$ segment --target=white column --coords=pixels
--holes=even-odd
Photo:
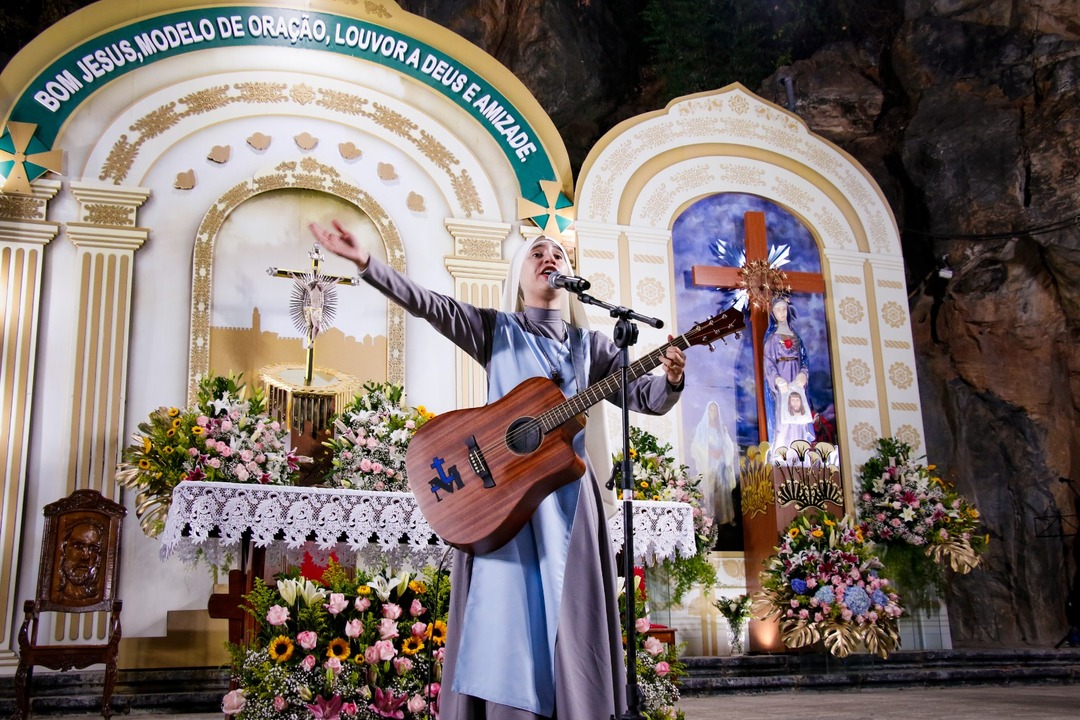
[[[21,619],[16,604],[16,567],[21,550],[22,519],[24,510],[30,417],[33,400],[44,247],[59,233],[59,224],[46,221],[48,202],[62,187],[59,181],[39,180],[32,183],[30,196],[0,195],[0,320],[3,342],[0,358],[0,512],[0,660],[0,667],[17,665],[12,630]]]

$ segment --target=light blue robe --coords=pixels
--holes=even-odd
[[[555,643],[561,608],[569,542],[582,479],[562,487],[543,500],[530,521],[509,543],[494,552],[474,557],[469,598],[465,610],[462,636],[468,638],[459,651],[452,690],[549,717],[554,711]],[[568,396],[578,392],[568,336],[563,343],[526,332],[511,315],[500,314],[496,320],[489,371],[488,403],[498,400],[528,378],[549,375],[548,359],[558,364],[562,391]],[[584,458],[584,430],[574,440],[575,451]],[[546,359],[539,346],[543,343]]]

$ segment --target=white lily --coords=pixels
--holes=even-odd
[[[399,598],[402,595],[408,587],[411,574],[406,571],[400,571],[396,577],[397,583],[397,594]]]
[[[370,581],[367,585],[373,590],[382,602],[388,601],[391,593],[396,586],[400,583],[400,578],[389,579],[382,576],[377,576]]]
[[[299,584],[299,593],[303,599],[306,606],[311,607],[317,603],[320,604],[326,599],[326,595],[324,591],[318,588],[309,580],[305,580]]]
[[[278,580],[277,587],[278,592],[289,607],[295,604],[299,587],[299,583],[295,580],[290,578],[285,580]]]

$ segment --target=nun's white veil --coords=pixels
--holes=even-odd
[[[612,457],[605,409],[601,403],[590,410],[586,427],[586,450],[594,468],[594,472],[607,515],[611,515],[618,510],[616,493],[605,486],[612,468]],[[541,235],[520,245],[512,258],[503,290],[501,309],[506,312],[519,312],[524,310],[524,299],[520,284],[521,271],[528,254],[537,243],[544,242],[552,243],[560,248],[571,272],[570,257],[562,243],[553,238]],[[564,320],[572,326],[588,330],[589,326],[583,305],[574,293],[563,292],[561,312]]]

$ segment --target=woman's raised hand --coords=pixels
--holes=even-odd
[[[370,257],[370,253],[356,239],[338,220],[332,220],[333,230],[327,229],[316,223],[310,223],[309,228],[315,238],[323,247],[337,255],[355,263],[359,270],[366,270]]]

